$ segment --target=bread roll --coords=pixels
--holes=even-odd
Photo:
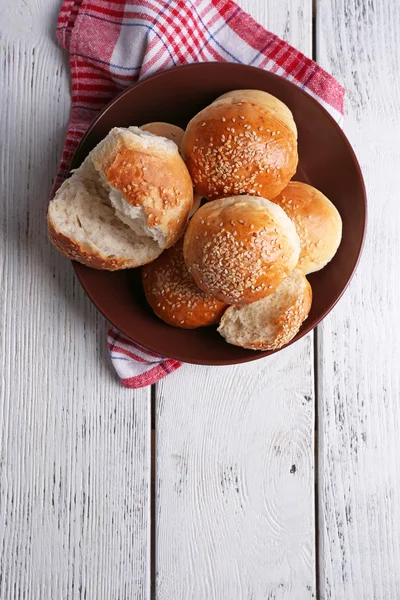
[[[279,349],[290,342],[298,332],[302,324],[307,317],[311,308],[312,292],[310,285],[302,272],[296,269],[285,279],[273,294],[252,304],[240,307],[229,307],[223,314],[218,331],[229,343],[249,349],[267,351]]]
[[[273,198],[285,188],[296,171],[298,159],[297,150],[297,132],[291,112],[283,103],[265,92],[254,90],[237,90],[224,95],[196,115],[188,124],[183,140],[184,156],[195,187],[195,191],[210,200],[217,198],[241,194],[257,195],[268,198]]]
[[[202,198],[203,197],[198,194],[194,193],[193,205],[192,206],[189,217],[191,218],[199,208],[201,204]]]
[[[186,226],[193,201],[193,189],[189,174],[175,144],[164,138],[156,137],[137,128],[114,128],[100,144],[92,151],[83,164],[69,179],[64,182],[49,205],[48,214],[49,237],[56,248],[66,256],[95,268],[113,270],[137,267],[155,259],[166,248],[174,244],[182,234]]]
[[[164,137],[173,141],[177,144],[180,153],[182,156],[182,142],[184,134],[184,130],[176,125],[164,122],[153,122],[140,126],[140,129],[147,131],[155,135]],[[193,204],[189,214],[190,218],[194,214],[201,204],[202,196],[194,192]]]
[[[294,223],[300,239],[301,248],[299,262],[297,268],[302,270],[305,275],[321,269],[333,258],[341,242],[342,230],[342,220],[336,208],[325,195],[312,186],[299,182],[290,182],[288,186],[272,201],[281,206]]]
[[[192,217],[184,237],[184,257],[189,270],[198,286],[206,293],[228,304],[246,304],[260,299],[272,293],[295,267],[298,261],[300,249],[299,239],[293,224],[282,209],[267,199],[250,196],[235,196],[206,203]]]
[[[220,302],[208,296],[198,288],[188,271],[183,258],[183,242],[182,237],[173,247],[167,250],[156,260],[142,269],[142,278],[145,294],[148,302],[157,316],[170,325],[189,329],[218,323],[227,305]]]
[[[180,127],[169,123],[163,122],[152,122],[139,126],[141,130],[149,132],[157,136],[161,136],[166,138],[175,142],[178,147],[180,153],[182,153],[182,142],[184,134],[184,130]]]
[[[192,183],[188,172],[180,156],[176,145],[165,138],[155,136],[136,127],[126,129],[114,128],[102,142],[90,153],[94,166],[110,190],[110,199],[118,217],[125,222],[139,235],[152,235],[163,249],[174,244],[184,231],[193,201]]]
[[[280,121],[286,124],[291,130],[296,140],[298,136],[297,127],[290,109],[280,100],[274,96],[264,91],[249,89],[237,90],[231,91],[222,95],[215,100],[213,104],[222,103],[228,100],[230,103],[246,101],[253,104],[257,104]]]
[[[108,194],[89,156],[82,165],[62,185],[49,205],[47,218],[49,238],[53,245],[66,257],[96,269],[117,270],[127,268],[133,268],[151,261],[161,254],[162,249],[153,238],[136,235],[131,228],[118,218],[110,201]]]

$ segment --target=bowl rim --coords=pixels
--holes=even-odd
[[[312,326],[308,326],[306,320],[296,336],[287,344],[278,350],[265,352],[261,351],[248,350],[248,355],[218,361],[205,359],[189,360],[182,354],[175,352],[169,358],[190,364],[196,364],[208,366],[220,366],[247,363],[276,353],[287,348],[304,337],[319,325],[335,307],[347,289],[354,276],[359,264],[365,243],[368,219],[368,209],[366,188],[361,168],[354,150],[348,138],[339,124],[324,106],[313,96],[299,86],[285,78],[260,68],[240,63],[208,61],[175,66],[148,76],[123,90],[118,94],[94,117],[80,141],[75,151],[71,162],[70,171],[78,166],[77,158],[80,154],[82,148],[100,119],[123,97],[139,87],[146,84],[150,79],[161,79],[169,76],[172,71],[198,70],[207,69],[210,64],[222,69],[236,68],[238,67],[264,74],[267,78],[278,79],[304,96],[329,120],[339,134],[347,149],[357,172],[363,203],[363,211],[362,234],[356,249],[356,259],[351,272],[345,284],[340,292],[324,311],[319,315],[317,320]],[[86,294],[99,312],[111,323],[108,315],[99,307],[97,299],[86,287],[81,264],[75,261],[71,261],[76,275]],[[151,344],[136,341],[124,330],[123,326],[112,323],[125,337],[153,353],[159,354],[159,350]]]

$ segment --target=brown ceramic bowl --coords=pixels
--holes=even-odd
[[[313,292],[313,302],[310,314],[300,331],[291,343],[301,338],[319,323],[335,305],[347,286],[355,270],[363,244],[366,218],[366,197],[361,171],[351,146],[339,126],[320,104],[300,88],[277,76],[254,67],[228,63],[202,63],[175,68],[151,77],[125,91],[106,107],[91,125],[74,156],[73,167],[78,167],[92,148],[115,126],[139,125],[152,121],[171,122],[184,128],[192,116],[218,96],[233,89],[247,88],[265,90],[282,100],[293,112],[299,134],[299,167],[295,178],[311,184],[322,191],[337,206],[343,221],[343,238],[337,254],[327,267],[309,277]],[[256,352],[230,345],[218,334],[215,327],[187,330],[171,327],[157,318],[147,304],[142,291],[140,269],[112,272],[95,270],[74,262],[74,269],[85,291],[101,313],[126,336],[151,350],[185,362],[209,365],[235,364],[258,359],[271,353]]]

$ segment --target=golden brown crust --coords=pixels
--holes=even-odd
[[[326,196],[310,185],[299,182],[290,182],[289,185],[272,201],[280,206],[293,221],[300,239],[301,249],[298,267],[305,275],[322,269],[334,256],[341,241],[342,225],[341,217],[335,207]]]
[[[192,183],[188,171],[178,154],[175,159],[163,162],[159,156],[153,156],[143,152],[123,149],[116,156],[113,162],[105,172],[106,177],[109,184],[123,193],[125,199],[134,206],[143,206],[148,214],[148,227],[162,226],[165,219],[167,219],[167,238],[166,247],[171,246],[182,234],[185,228],[193,201]],[[168,212],[175,218],[168,219]]]
[[[147,131],[155,135],[162,136],[173,141],[177,144],[180,153],[182,156],[182,145],[184,133],[183,129],[175,125],[164,122],[153,122],[140,126],[140,129]],[[189,218],[195,213],[201,204],[202,196],[198,194],[194,193],[193,204],[189,214]]]
[[[55,248],[68,259],[77,261],[89,267],[100,270],[107,270],[112,271],[141,266],[132,260],[124,260],[110,255],[106,256],[100,254],[98,250],[94,248],[88,243],[76,243],[73,239],[57,230],[48,216],[47,220],[48,226],[48,235],[49,239]],[[163,251],[160,248],[160,253]]]
[[[213,103],[193,118],[188,125],[183,142],[185,160],[194,183],[195,191],[209,199],[241,194],[258,195],[270,199],[279,194],[286,186],[296,171],[298,159],[296,138],[292,130],[280,120],[259,106],[246,102]]]
[[[198,286],[205,292],[220,300],[229,304],[247,304],[265,297],[275,290],[296,265],[297,254],[292,264],[293,244],[284,233],[281,226],[270,212],[262,207],[259,198],[244,197],[226,198],[207,203],[200,208],[191,219],[184,238],[184,258],[190,272]]]
[[[237,102],[248,102],[259,106],[268,112],[281,122],[290,128],[297,140],[297,127],[293,118],[293,115],[288,107],[284,103],[274,96],[264,91],[251,89],[241,89],[239,90],[234,90],[224,94],[216,99],[214,103],[228,102],[232,103]]]
[[[297,334],[302,324],[308,316],[312,302],[312,289],[305,277],[304,288],[297,298],[295,302],[282,313],[276,320],[275,325],[277,333],[275,339],[268,342],[260,340],[247,347],[251,349],[267,351],[272,350],[278,350],[290,342]]]
[[[142,208],[150,228],[157,227],[164,235],[163,247],[170,247],[181,236],[185,228],[193,202],[193,184],[186,166],[179,153],[177,146],[162,138],[147,135],[136,128],[125,129],[115,128],[109,134],[92,152],[92,160],[96,170],[104,175],[109,185],[121,192],[127,204]]]
[[[227,305],[220,302],[208,296],[198,288],[188,271],[183,258],[183,240],[181,239],[174,246],[167,250],[156,260],[142,269],[142,281],[147,301],[155,313],[159,318],[173,326],[190,329],[218,323]]]
[[[190,213],[190,218],[192,217],[199,208],[201,204],[202,198],[202,196],[198,194],[195,193],[194,195],[193,204]]]
[[[151,122],[140,126],[140,130],[151,132],[149,133],[167,138],[176,143],[180,152],[182,151],[182,142],[184,134],[184,130],[180,127],[169,123],[163,122]]]

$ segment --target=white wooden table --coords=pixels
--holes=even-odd
[[[357,274],[347,293],[318,331],[273,357],[247,365],[227,368],[183,367],[151,390],[129,391],[122,389],[109,363],[105,343],[106,324],[83,293],[68,264],[46,241],[45,204],[61,153],[70,106],[69,76],[66,55],[56,46],[54,31],[60,0],[0,0],[0,167],[2,192],[0,250],[0,349],[0,599],[69,600],[150,599],[152,586],[156,600],[232,600],[291,599],[400,600],[400,356],[398,334],[400,323],[400,205],[398,175],[400,160],[400,0],[316,0],[314,19],[312,0],[241,0],[240,4],[269,29],[282,36],[334,74],[347,88],[345,129],[356,150],[365,176],[369,199],[368,242]],[[151,502],[151,472],[155,473],[154,498]],[[156,428],[152,450],[151,420]]]

